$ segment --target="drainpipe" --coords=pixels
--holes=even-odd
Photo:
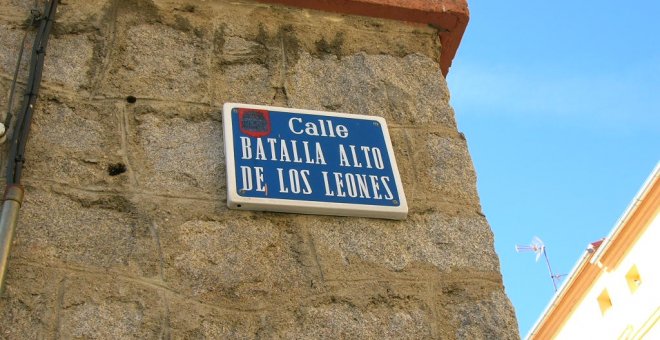
[[[4,285],[7,268],[8,260],[14,232],[17,223],[20,207],[21,207],[24,195],[24,190],[22,185],[16,184],[6,186],[3,202],[2,212],[0,218],[0,295],[4,292]]]

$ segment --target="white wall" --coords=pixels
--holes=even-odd
[[[609,269],[599,277],[590,291],[558,334],[557,339],[617,339],[625,333],[624,339],[630,339],[637,338],[647,332],[643,338],[651,339],[660,333],[660,321],[656,326],[654,330],[642,329],[657,320],[660,314],[660,218],[656,214],[651,224],[621,262],[618,267]],[[626,279],[626,275],[633,265],[636,265],[640,275],[641,283],[635,292],[631,292]],[[613,306],[603,315],[600,309],[597,299],[605,288],[608,292]]]

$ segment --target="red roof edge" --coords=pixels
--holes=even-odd
[[[443,75],[447,75],[468,23],[469,19],[469,12],[466,0],[258,0],[267,3],[274,3],[291,6],[347,14],[366,16],[428,24],[438,29],[442,48],[440,60],[440,64]]]
[[[597,250],[603,242],[604,242],[605,238],[602,238],[602,239],[592,242],[589,244],[588,249]]]

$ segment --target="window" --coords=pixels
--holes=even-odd
[[[633,265],[626,275],[626,280],[631,293],[635,293],[635,292],[641,284],[641,278],[638,270],[636,265]]]
[[[612,302],[608,293],[607,289],[604,289],[597,299],[600,309],[602,315],[606,315],[605,314],[612,306]]]

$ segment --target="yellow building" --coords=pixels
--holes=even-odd
[[[592,243],[566,279],[564,283],[528,335],[527,339],[660,339],[660,219],[658,215],[660,208],[660,162],[608,236],[604,240]]]

